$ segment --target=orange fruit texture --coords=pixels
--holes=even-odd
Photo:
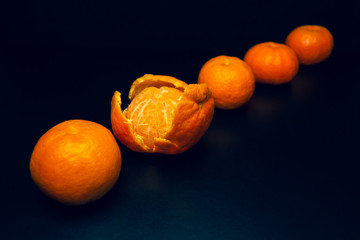
[[[256,83],[257,82],[276,85],[286,83],[291,81],[295,77],[298,72],[299,67],[299,63],[297,57],[295,53],[291,48],[284,44],[272,42],[264,42],[255,45],[249,49],[246,53],[244,57],[244,61],[249,64],[252,69],[255,76]]]
[[[116,91],[113,96],[111,104],[111,120],[113,131],[119,141],[134,151],[141,152],[152,152],[166,154],[177,154],[185,151],[198,142],[205,133],[211,123],[214,111],[214,100],[206,84],[189,84],[170,76],[146,74],[133,82],[129,92],[129,98],[131,102],[127,108],[123,112],[121,109],[121,96],[120,92]]]
[[[222,109],[234,109],[239,107],[246,103],[252,97],[255,87],[255,79],[252,70],[248,64],[242,60],[236,57],[226,56],[222,55],[213,58],[207,61],[201,68],[198,78],[198,83],[206,83],[209,89],[210,89],[215,100],[215,107]]]
[[[334,42],[333,37],[329,30],[323,26],[317,25],[304,25],[296,28],[290,32],[286,39],[285,43],[294,50],[298,57],[300,64],[309,65],[319,63],[323,61],[329,57],[331,53],[334,46]]]
[[[30,170],[32,178],[39,188],[48,196],[66,205],[81,205],[99,199],[111,190],[118,178],[122,163],[120,150],[114,137],[108,129],[97,123],[84,120],[69,120],[58,124],[50,129],[39,139],[34,148],[30,162]]]

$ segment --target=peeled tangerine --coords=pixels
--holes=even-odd
[[[121,111],[121,94],[117,91],[114,93],[111,104],[111,120],[113,131],[119,141],[134,151],[141,152],[153,152],[167,154],[177,154],[185,151],[197,143],[207,130],[212,120],[214,109],[214,100],[206,84],[188,84],[173,77],[167,76],[146,74],[133,82],[129,94],[130,103],[127,109]]]

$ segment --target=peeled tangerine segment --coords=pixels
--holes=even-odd
[[[184,93],[174,88],[164,87],[158,88],[152,87],[148,87],[136,96],[126,110],[123,112],[125,116],[131,123],[136,134],[143,136],[144,143],[150,148],[154,148],[154,138],[163,138],[172,126],[173,118],[173,112],[180,99],[183,94]]]
[[[134,82],[129,93],[129,97],[132,101],[126,110],[121,111],[121,96],[119,92],[115,91],[112,101],[111,121],[115,136],[125,145],[134,151],[143,152],[154,152],[168,154],[175,154],[185,151],[199,141],[209,127],[213,116],[214,108],[214,101],[209,90],[205,84],[191,84],[189,85],[182,81],[169,76],[165,76],[146,74]]]

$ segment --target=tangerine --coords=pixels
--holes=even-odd
[[[300,63],[305,65],[309,65],[319,63],[323,61],[329,57],[332,51],[334,44],[333,36],[328,29],[322,26],[318,25],[304,25],[296,28],[290,32],[286,39],[286,44],[294,50],[298,57]]]
[[[81,205],[99,199],[111,190],[118,178],[121,167],[121,152],[113,135],[107,128],[95,122],[83,120],[69,120],[58,124],[51,128],[39,139],[34,148],[30,162],[30,170],[32,178],[36,184],[47,196],[67,205]]]
[[[272,42],[264,42],[255,45],[249,49],[246,53],[244,57],[244,61],[249,64],[252,69],[255,76],[256,82],[271,84],[282,84],[290,81],[295,77],[298,72],[299,67],[299,63],[297,57],[295,53],[291,48],[284,44]]]
[[[146,74],[144,76],[137,79],[133,82],[129,92],[129,98],[131,102],[127,108],[123,112],[121,109],[121,93],[116,90],[113,96],[111,104],[111,120],[113,131],[119,141],[134,151],[141,152],[150,152],[166,154],[177,154],[185,151],[197,143],[207,130],[211,123],[214,111],[214,100],[206,84],[189,84],[170,76]]]
[[[234,109],[239,107],[246,103],[250,99],[254,92],[255,86],[255,79],[252,70],[248,64],[242,60],[236,57],[226,56],[222,55],[213,58],[207,61],[201,68],[198,79],[198,83],[206,83],[208,87],[211,91],[214,98],[216,107],[222,109]]]

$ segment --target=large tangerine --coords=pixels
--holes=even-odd
[[[113,96],[111,104],[111,120],[113,131],[119,141],[134,151],[141,152],[151,152],[167,154],[177,154],[185,151],[197,143],[207,130],[211,123],[214,111],[214,100],[206,84],[189,84],[170,76],[147,74],[134,81],[129,92],[129,99],[132,100],[127,109],[121,110],[121,93],[116,90]]]
[[[50,129],[39,139],[34,148],[30,162],[30,170],[32,178],[38,187],[49,197],[67,205],[81,205],[98,199],[104,196],[113,187],[117,180],[121,169],[121,153],[114,136],[108,129],[97,123],[90,121],[78,119],[65,121],[56,125]]]

